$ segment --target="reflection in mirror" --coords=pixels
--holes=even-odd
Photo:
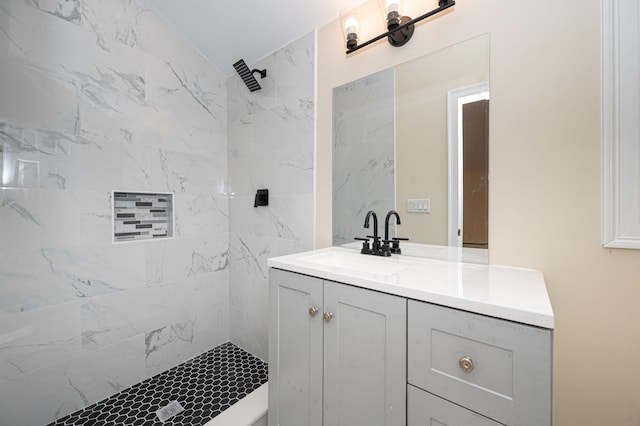
[[[355,236],[364,236],[363,226],[366,213],[371,210],[376,211],[379,218],[395,207],[394,172],[394,71],[389,69],[334,89],[333,98],[333,245],[339,245],[352,242]]]
[[[393,236],[409,237],[412,242],[442,246],[474,247],[488,250],[488,163],[489,35],[485,34],[336,88],[333,93],[333,241],[335,245],[347,243],[366,234],[363,223],[367,210],[375,210],[381,218],[391,209],[397,209],[403,222],[389,233]],[[428,206],[428,211],[420,207],[418,212],[408,211],[410,200],[417,200],[418,207]]]
[[[448,128],[449,178],[448,187],[449,193],[448,244],[452,246],[488,249],[488,150],[489,110],[489,86],[488,81],[448,91]]]

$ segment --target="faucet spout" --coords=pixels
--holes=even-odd
[[[385,237],[384,239],[388,241],[389,239],[389,221],[392,215],[396,217],[396,224],[400,225],[401,223],[399,214],[394,210],[390,210],[387,214],[385,220]]]
[[[371,217],[373,217],[374,221],[374,244],[377,244],[378,236],[378,225],[377,216],[375,212],[371,210],[367,214],[365,220],[364,226],[365,228],[369,228],[369,222]]]

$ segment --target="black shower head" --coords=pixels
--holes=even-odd
[[[265,78],[267,74],[266,69],[262,70],[256,69],[250,70],[242,58],[240,60],[233,64],[233,66],[236,70],[250,91],[253,92],[261,89],[261,87],[257,81],[253,74],[257,72],[260,73],[261,78]]]

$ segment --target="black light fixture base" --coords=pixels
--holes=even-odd
[[[388,41],[392,46],[397,47],[403,46],[405,44],[410,40],[414,32],[415,26],[416,25],[412,24],[407,26],[388,35]],[[396,28],[404,25],[410,22],[411,18],[406,16],[402,16],[400,20],[400,24],[395,26]],[[389,31],[393,31],[395,28],[388,28]]]
[[[406,44],[411,38],[415,28],[415,24],[425,19],[435,15],[455,5],[455,0],[439,0],[439,7],[414,19],[406,17],[402,17],[399,25],[390,25],[387,32],[379,35],[363,43],[358,45],[356,40],[352,40],[351,43],[347,43],[347,49],[345,53],[348,55],[353,53],[384,38],[387,38],[390,44],[396,47]]]

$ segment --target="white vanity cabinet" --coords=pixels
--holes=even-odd
[[[552,422],[552,381],[553,315],[542,273],[534,270],[402,256],[379,258],[362,255],[352,250],[334,247],[270,259],[269,390],[269,426],[500,426],[550,426]]]
[[[397,426],[406,424],[406,299],[313,277],[271,268],[270,273],[269,393],[269,425],[274,426],[377,426]]]

